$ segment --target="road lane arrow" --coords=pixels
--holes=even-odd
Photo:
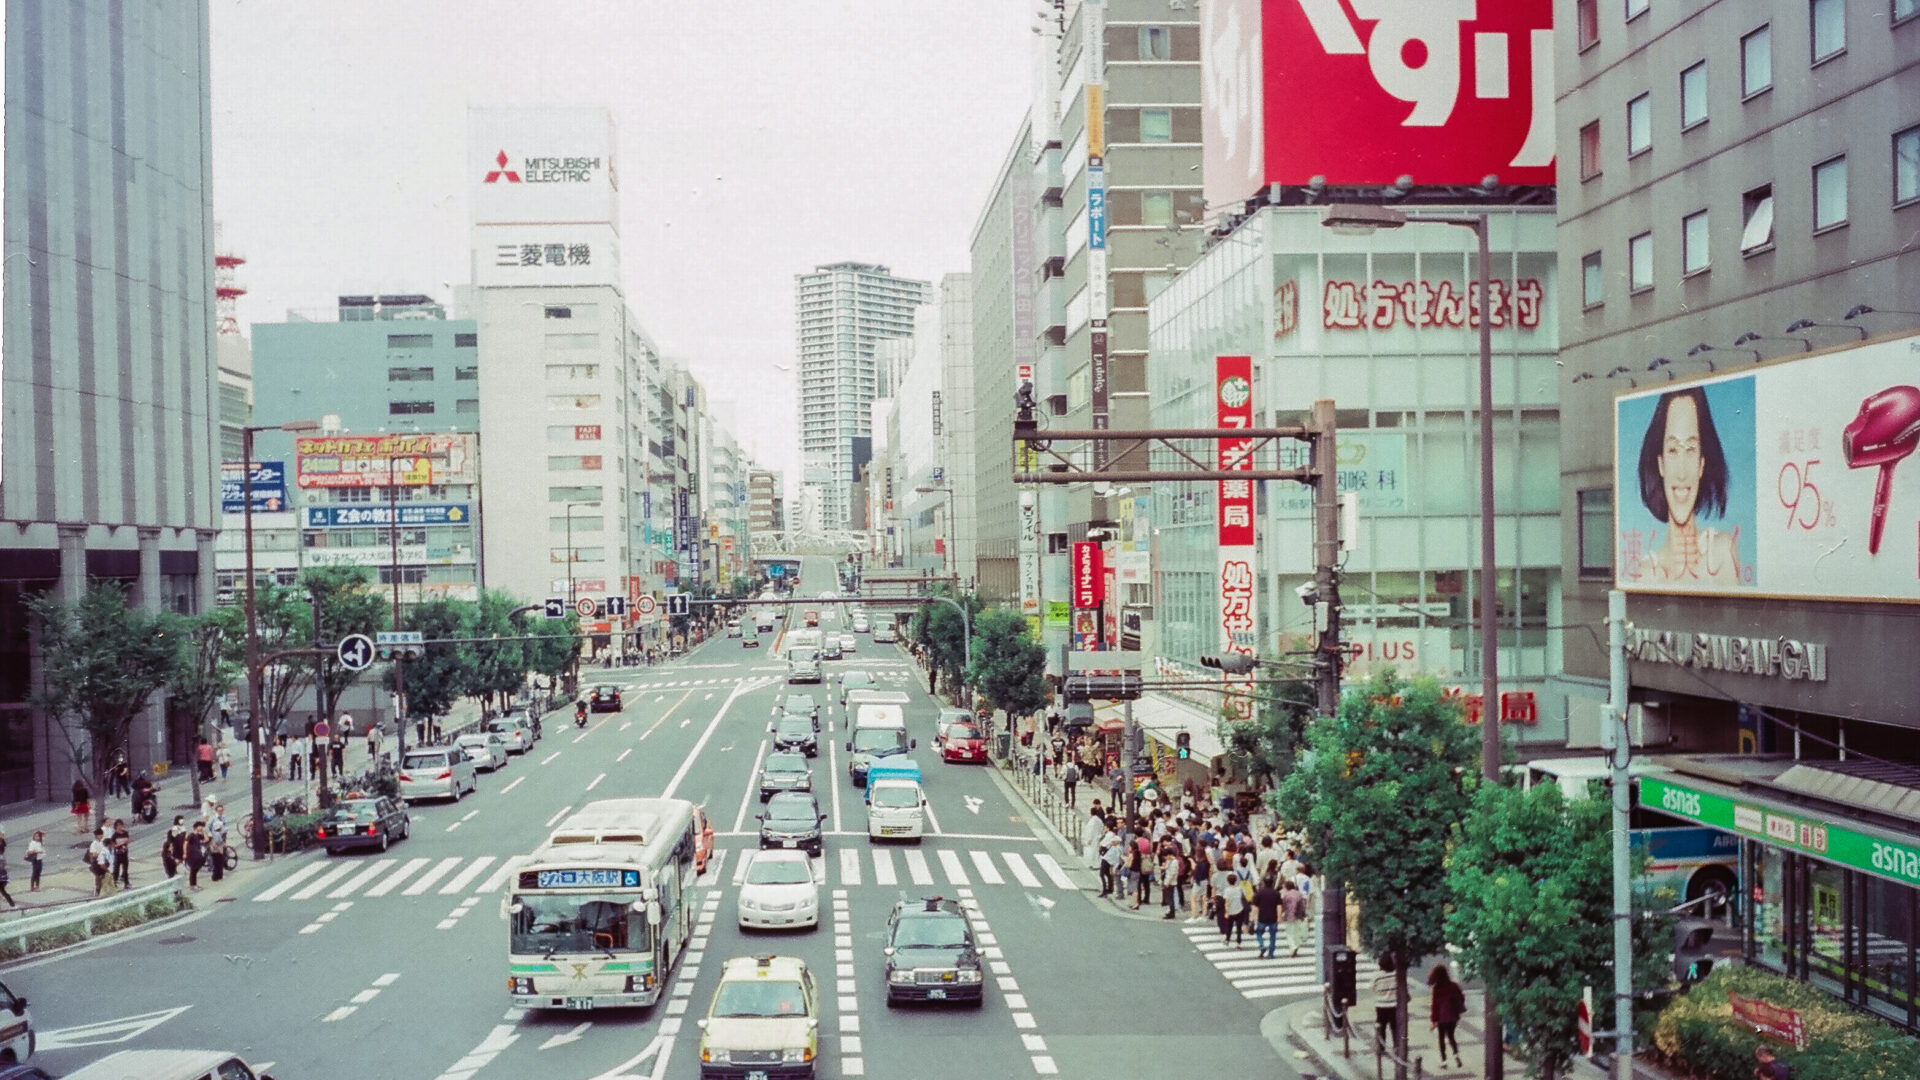
[[[37,1033],[37,1050],[62,1049],[124,1043],[149,1031],[187,1011],[190,1005],[122,1018]]]
[[[538,1050],[544,1051],[562,1045],[580,1040],[593,1025],[591,1022],[584,1022],[577,1025],[570,1031],[552,1036],[539,1045]]]
[[[656,1035],[645,1050],[632,1058],[590,1079],[593,1080],[656,1080],[664,1074],[673,1039],[665,1035]],[[646,1073],[631,1071],[650,1058],[656,1058],[653,1069]]]
[[[978,815],[982,808],[984,801],[981,797],[966,795],[964,799],[966,806],[970,813]]]

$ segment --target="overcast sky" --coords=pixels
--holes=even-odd
[[[340,293],[426,292],[450,303],[453,286],[469,280],[465,143],[468,104],[603,104],[613,107],[620,142],[623,272],[628,302],[663,351],[689,361],[716,400],[734,399],[736,433],[756,456],[793,474],[796,452],[790,375],[772,367],[791,363],[793,275],[821,263],[859,259],[927,280],[968,268],[969,234],[1029,100],[1033,3],[1011,0],[337,0],[324,3],[212,0],[215,210],[223,230],[220,250],[242,255],[240,322],[282,322],[288,309],[329,312]]]

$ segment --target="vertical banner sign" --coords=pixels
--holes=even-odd
[[[1088,273],[1091,420],[1094,430],[1104,430],[1110,427],[1109,402],[1107,319],[1110,304],[1107,259],[1108,203],[1104,180],[1104,124],[1105,12],[1102,3],[1090,3],[1083,6],[1087,76],[1085,92],[1086,171],[1088,234]],[[1106,442],[1094,442],[1091,449],[1091,465],[1095,470],[1107,467],[1111,456]]]
[[[936,437],[941,436],[943,428],[942,423],[942,412],[941,391],[935,389],[931,394],[931,434]]]
[[[1081,610],[1097,610],[1102,604],[1104,586],[1104,560],[1100,543],[1080,540],[1072,545],[1072,590],[1073,608]]]
[[[1020,599],[1022,615],[1033,617],[1041,615],[1041,532],[1036,492],[1029,486],[1019,491],[1019,534],[1017,538],[1020,581]]]
[[[1090,390],[1092,427],[1096,430],[1110,429],[1109,398],[1108,333],[1104,319],[1096,319],[1090,332]],[[1109,461],[1109,446],[1104,440],[1092,443],[1092,463],[1095,470],[1105,468]]]
[[[1257,655],[1254,496],[1251,480],[1221,480],[1217,491],[1218,603],[1221,648],[1223,652]],[[1249,429],[1252,425],[1251,356],[1220,356],[1216,358],[1216,391],[1217,425],[1220,429]],[[1249,471],[1253,468],[1250,440],[1222,438],[1218,441],[1217,466],[1221,471]],[[1252,707],[1248,698],[1226,697],[1226,708],[1232,720],[1251,719]],[[1242,682],[1237,686],[1251,693],[1252,684]]]

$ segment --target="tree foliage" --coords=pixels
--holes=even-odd
[[[307,595],[309,619],[318,611],[316,647],[327,648],[351,633],[371,635],[390,623],[390,601],[371,587],[372,577],[367,568],[355,566],[326,566],[307,569],[301,576],[301,584]],[[324,695],[324,703],[333,704],[364,673],[345,668],[331,655],[318,655],[310,661],[313,683]]]
[[[273,584],[256,589],[256,628],[259,654],[263,659],[278,651],[312,647],[312,609],[297,589]],[[293,661],[271,665],[263,669],[261,683],[261,725],[269,735],[282,733],[284,720],[301,693],[314,684],[314,666],[309,663]],[[237,604],[217,610],[216,616],[223,620],[231,640],[237,643],[244,658],[245,626],[244,608]]]
[[[178,643],[179,651],[170,683],[174,706],[193,718],[195,738],[207,736],[207,725],[229,692],[244,679],[244,641],[233,620],[224,617],[217,611],[186,620]],[[193,803],[200,801],[199,770],[191,765],[185,770],[190,778]]]
[[[960,612],[945,602],[931,601],[922,604],[914,619],[914,640],[927,650],[934,676],[934,684],[929,690],[937,693],[943,684],[951,693],[959,687],[966,671],[967,627],[971,621],[976,621],[984,608],[983,602],[974,594],[966,593],[954,598],[955,602],[966,609],[967,617],[964,621]],[[940,595],[953,595],[944,586],[935,590]]]
[[[525,655],[527,670],[552,679],[556,686],[571,669],[582,648],[579,619],[575,613],[569,611],[563,619],[535,619],[525,632],[539,639],[526,644]]]
[[[428,645],[421,659],[404,663],[404,689],[407,713],[416,719],[445,716],[471,684],[475,655],[470,645]],[[434,598],[416,604],[404,613],[403,624],[406,629],[420,633],[426,639],[468,637],[473,623],[474,604],[445,598]],[[397,688],[396,669],[402,664],[388,667],[383,683],[390,692]]]
[[[1035,638],[1026,619],[1016,611],[995,607],[981,613],[974,625],[974,655],[968,678],[987,702],[1013,716],[1029,715],[1043,708],[1048,698],[1045,683],[1045,649]]]
[[[1235,721],[1222,716],[1219,733],[1223,745],[1234,760],[1243,766],[1250,780],[1273,785],[1292,771],[1304,743],[1306,728],[1317,709],[1316,691],[1310,682],[1301,681],[1261,687],[1262,696],[1281,700],[1257,700],[1252,718],[1245,721]]]
[[[1400,1005],[1396,1047],[1404,1058],[1408,967],[1446,947],[1445,911],[1451,899],[1445,862],[1454,829],[1469,810],[1468,784],[1477,755],[1477,733],[1463,722],[1459,704],[1443,696],[1437,681],[1428,676],[1406,681],[1389,670],[1346,692],[1337,717],[1316,719],[1306,727],[1306,756],[1280,787],[1277,802],[1289,822],[1306,822],[1326,874],[1344,880],[1360,911],[1358,928],[1364,948],[1400,958],[1396,994]]]
[[[1448,938],[1458,946],[1466,974],[1483,980],[1505,1023],[1539,1075],[1549,1078],[1564,1073],[1578,1049],[1576,1010],[1584,986],[1595,988],[1595,1030],[1612,1030],[1612,868],[1611,803],[1602,797],[1566,800],[1557,784],[1544,784],[1527,791],[1488,785],[1479,790],[1449,862],[1448,882],[1456,903],[1447,920]],[[1671,941],[1665,914],[1645,910],[1645,895],[1636,896],[1635,987],[1648,990],[1665,982],[1662,945]]]
[[[465,693],[483,700],[511,693],[520,688],[529,669],[529,643],[505,640],[496,643],[481,643],[473,647],[473,665]],[[510,615],[519,605],[513,597],[496,590],[482,590],[473,609],[470,636],[484,638],[515,638],[526,632]]]
[[[77,602],[69,604],[50,591],[26,600],[27,609],[40,622],[41,685],[31,700],[55,721],[68,743],[72,763],[90,775],[94,792],[104,796],[107,768],[116,752],[126,749],[131,725],[157,692],[176,676],[185,633],[180,616],[151,612],[129,602],[128,590],[117,582],[92,583]],[[104,817],[104,798],[96,801],[96,823]]]

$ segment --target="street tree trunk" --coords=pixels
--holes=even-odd
[[[1409,962],[1402,960],[1395,975],[1395,997],[1396,1003],[1394,1040],[1395,1044],[1395,1080],[1406,1080],[1408,1073],[1407,1062],[1411,1061],[1408,1051],[1408,1032],[1411,997],[1408,979]]]

